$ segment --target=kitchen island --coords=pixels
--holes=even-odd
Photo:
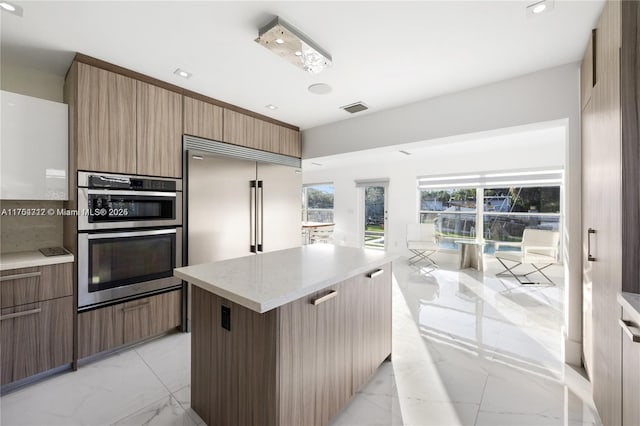
[[[369,380],[379,365],[391,355],[391,256],[381,251],[318,244],[175,269],[176,276],[194,285],[192,296],[191,406],[208,425],[325,425],[343,407],[354,393]]]

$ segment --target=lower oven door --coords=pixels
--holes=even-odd
[[[78,310],[85,309],[117,300],[130,298],[138,295],[181,285],[181,280],[173,276],[173,269],[182,265],[182,228],[122,231],[103,233],[78,233]]]

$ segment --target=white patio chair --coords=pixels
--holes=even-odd
[[[559,232],[555,231],[534,229],[525,229],[523,235],[521,246],[521,251],[496,251],[495,256],[505,269],[495,276],[512,276],[522,285],[540,284],[540,282],[534,281],[528,278],[530,274],[539,273],[552,285],[556,285],[542,270],[557,262],[559,239]],[[525,264],[529,264],[535,269],[525,274],[516,274],[513,270],[517,267]],[[510,262],[512,266],[508,266],[506,262]]]
[[[427,273],[439,267],[436,261],[433,257],[439,250],[435,232],[435,223],[421,223],[419,224],[407,224],[407,247],[414,255],[408,260],[408,264],[412,266],[421,266],[418,262],[426,262]]]

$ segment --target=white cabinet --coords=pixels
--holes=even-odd
[[[1,124],[0,147],[0,199],[19,200],[68,200],[68,107],[64,104],[4,91],[0,91],[0,108]]]

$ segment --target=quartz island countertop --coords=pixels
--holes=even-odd
[[[281,306],[347,279],[394,260],[397,256],[383,251],[337,246],[329,244],[314,244],[300,247],[248,256],[232,259],[178,268],[174,269],[174,275],[196,286],[257,312],[262,313]]]

